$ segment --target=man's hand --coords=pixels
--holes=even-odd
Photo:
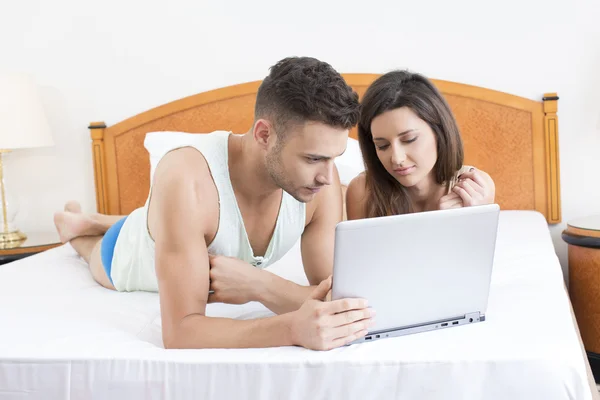
[[[367,307],[367,301],[363,299],[342,299],[329,302],[323,302],[331,288],[331,276],[320,283],[298,310],[293,312],[293,317],[291,325],[292,342],[296,345],[315,350],[329,350],[349,343],[366,335],[369,327],[374,324],[375,311]]]
[[[461,198],[464,206],[471,206],[489,204],[493,203],[495,199],[495,186],[493,181],[488,175],[471,167],[471,170],[460,175],[459,180],[452,190],[456,194]]]
[[[263,271],[241,260],[230,257],[209,255],[210,269],[210,290],[214,292],[209,294],[208,301],[210,303],[220,302],[231,304],[243,304],[248,302],[257,300],[257,293],[263,283],[261,279]]]

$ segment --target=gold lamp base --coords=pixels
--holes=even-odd
[[[26,235],[18,230],[9,231],[9,225],[7,221],[7,208],[4,183],[4,175],[2,159],[3,154],[9,152],[9,150],[0,149],[0,193],[2,197],[1,202],[2,208],[3,232],[0,232],[0,249],[9,249],[16,248],[22,245],[27,238]]]
[[[12,232],[0,232],[0,249],[9,249],[16,248],[22,245],[22,243],[28,238],[25,234],[17,230]]]

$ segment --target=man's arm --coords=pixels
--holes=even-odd
[[[263,282],[262,291],[258,294],[260,302],[277,314],[297,310],[304,301],[319,283],[332,274],[334,252],[335,230],[336,226],[342,219],[342,200],[341,187],[337,170],[334,166],[333,183],[323,188],[319,194],[314,212],[302,235],[301,244],[302,259],[304,267],[310,286],[302,286],[265,271],[262,278]]]
[[[332,274],[333,270],[335,237],[335,233],[336,225],[342,220],[343,206],[343,202],[341,186],[337,170],[334,165],[333,182],[323,190],[322,196],[319,199],[312,217],[303,234],[301,243],[302,259],[306,275],[311,285],[316,285],[328,276]]]
[[[327,349],[343,345],[365,334],[370,322],[370,313],[364,300],[354,299],[325,303],[321,301],[331,285],[330,280],[324,281],[296,312],[270,318],[243,321],[224,318],[206,317],[205,312],[209,286],[209,263],[205,235],[210,224],[210,214],[216,200],[216,193],[206,163],[199,153],[191,149],[181,149],[173,152],[164,157],[156,171],[149,212],[149,229],[155,241],[156,268],[159,290],[164,346],[168,348],[241,348],[298,345],[315,349]]]

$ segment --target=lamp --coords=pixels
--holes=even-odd
[[[0,78],[0,191],[1,203],[0,248],[9,248],[18,247],[27,237],[15,227],[8,209],[12,205],[7,201],[2,160],[4,154],[12,150],[37,147],[54,146],[53,139],[39,95],[37,86],[30,75],[19,73],[1,73]]]

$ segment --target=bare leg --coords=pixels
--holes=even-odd
[[[101,236],[113,225],[124,216],[115,216],[100,214],[85,214],[81,213],[81,208],[78,202],[71,201],[65,204],[64,211],[55,213],[54,218],[54,222],[60,237],[62,243],[66,243],[78,237],[87,236]]]
[[[54,216],[54,222],[62,243],[68,242],[75,238],[82,236],[102,236],[109,228],[97,223],[93,218],[85,214],[66,211],[56,212]]]
[[[100,219],[100,221],[95,220],[92,216],[83,214],[79,202],[71,201],[65,204],[63,213],[57,213],[55,216],[55,222],[61,238],[65,242],[70,241],[72,246],[77,252],[88,264],[93,278],[102,286],[109,289],[116,290],[108,277],[102,263],[101,254],[102,235],[110,228],[114,222],[118,221],[121,217],[108,218]],[[77,233],[92,234],[98,232],[98,235],[88,235],[72,236]]]
[[[92,276],[102,286],[109,289],[115,290],[115,288],[108,277],[102,263],[101,252],[102,236],[85,236],[83,237],[78,237],[71,240],[71,245],[77,252],[89,265]]]
[[[95,220],[98,224],[108,230],[113,224],[117,222],[125,216],[116,216],[97,213],[92,214],[88,214],[88,216]],[[81,205],[76,201],[68,201],[64,207],[64,211],[68,212],[77,213],[82,213]]]
[[[76,213],[81,213],[82,211],[81,207],[79,202],[75,201],[70,201],[66,203],[64,207],[64,211],[66,211]]]
[[[91,214],[90,216],[98,225],[103,227],[107,230],[113,225],[120,220],[126,216],[121,216],[109,215],[94,213],[96,214]]]

